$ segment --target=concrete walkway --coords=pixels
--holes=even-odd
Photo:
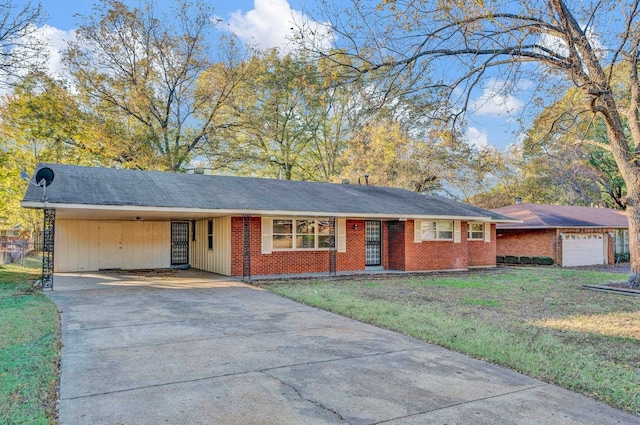
[[[127,425],[160,424],[474,424],[638,424],[640,419],[579,395],[508,370],[394,333],[292,302],[265,291],[208,273],[188,271],[141,274],[120,273],[55,275],[55,290],[49,295],[62,313],[63,340],[59,419],[60,425],[109,424]]]

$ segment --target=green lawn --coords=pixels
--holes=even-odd
[[[508,367],[526,374],[590,396],[635,414],[640,414],[640,298],[583,290],[581,284],[600,284],[627,280],[625,275],[549,268],[508,268],[493,271],[401,277],[395,276],[374,279],[318,280],[264,283],[265,287],[274,292],[305,303],[411,336]]]
[[[40,277],[40,264],[37,259],[31,258],[26,260],[24,269],[18,265],[0,265],[0,424],[56,424],[56,408],[60,338],[58,313],[53,303],[37,289],[32,288],[32,283]]]

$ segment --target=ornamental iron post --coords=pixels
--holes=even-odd
[[[242,263],[243,271],[243,281],[251,282],[251,219],[251,215],[243,215],[243,265]]]
[[[336,276],[336,217],[330,217],[329,222],[330,227],[331,231],[330,237],[329,262],[329,276]]]
[[[45,208],[44,211],[43,236],[42,270],[41,289],[43,291],[48,289],[53,291],[53,279],[54,257],[54,243],[55,221],[55,209]]]

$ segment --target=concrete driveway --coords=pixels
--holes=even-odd
[[[49,295],[62,313],[62,370],[60,390],[59,424],[63,425],[80,424],[186,424],[537,424],[638,424],[640,419],[561,388],[411,338],[289,301],[273,294],[220,276],[194,271],[165,272],[134,273],[71,274],[55,275],[55,290]]]

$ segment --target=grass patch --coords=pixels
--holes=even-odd
[[[483,306],[498,307],[499,307],[503,304],[499,301],[495,300],[489,300],[474,298],[465,298],[460,301],[464,304]]]
[[[626,276],[607,273],[546,268],[515,268],[492,272],[410,277],[389,276],[383,279],[370,280],[270,282],[264,286],[274,292],[305,303],[411,336],[508,367],[537,378],[579,392],[635,414],[640,414],[640,336],[638,332],[640,313],[640,298],[583,290],[581,284],[599,284],[626,280]]]
[[[31,284],[41,276],[40,264],[36,258],[25,259],[25,267],[10,265],[0,266],[0,424],[49,424],[56,423],[56,409],[60,339],[58,313],[53,303]]]

